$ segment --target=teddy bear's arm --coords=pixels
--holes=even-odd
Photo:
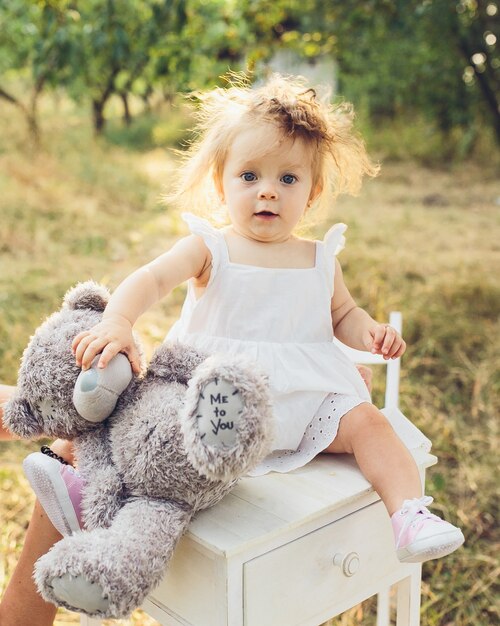
[[[79,415],[89,422],[98,423],[106,419],[113,411],[120,396],[130,383],[133,377],[132,369],[128,358],[123,354],[119,353],[109,362],[106,368],[101,368],[97,366],[99,354],[94,360],[90,369],[81,372],[76,381],[73,393],[73,403]]]

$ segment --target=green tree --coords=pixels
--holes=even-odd
[[[423,114],[447,136],[456,127],[471,129],[479,116],[494,129],[500,142],[500,61],[497,44],[499,11],[495,0],[333,0],[327,3],[322,0],[278,0],[267,10],[268,3],[263,0],[245,0],[245,14],[256,36],[257,49],[268,46],[267,54],[276,46],[285,46],[296,50],[302,57],[313,58],[332,54],[339,68],[339,83],[341,94],[355,101],[363,101],[373,119],[390,118],[403,114]]]
[[[44,86],[64,86],[75,100],[90,99],[95,129],[99,134],[105,126],[105,107],[112,95],[119,95],[124,103],[125,117],[129,121],[128,95],[132,92],[144,95],[151,90],[160,58],[176,50],[167,44],[181,32],[185,21],[184,0],[81,0],[40,0],[31,4],[21,0],[13,0],[0,6],[0,97],[18,107],[26,117],[33,135],[37,137],[39,133],[35,107]],[[30,95],[27,104],[6,85],[9,76],[16,78],[17,83],[31,82]]]
[[[32,137],[37,144],[39,140],[39,126],[37,114],[37,107],[40,95],[47,85],[53,85],[58,82],[60,73],[66,64],[66,56],[69,44],[67,26],[74,18],[74,12],[69,9],[69,3],[63,1],[51,4],[43,2],[27,3],[22,0],[11,0],[0,5],[0,98],[18,108],[25,117]],[[28,96],[22,97],[17,91],[28,91]]]
[[[471,128],[479,114],[494,130],[500,143],[500,61],[495,43],[494,32],[498,33],[498,11],[494,2],[470,0],[416,0],[402,1],[374,0],[369,2],[346,2],[330,4],[330,16],[323,20],[338,42],[335,49],[345,89],[360,93],[365,89],[372,115],[394,116],[402,111],[424,113],[446,135],[455,127]]]
[[[74,53],[71,66],[72,74],[67,83],[69,91],[75,98],[88,97],[91,101],[95,132],[100,133],[105,126],[105,107],[112,95],[118,94],[124,103],[125,117],[129,121],[128,96],[131,92],[146,96],[155,77],[151,70],[151,64],[158,61],[159,51],[171,34],[180,31],[185,20],[184,5],[183,1],[163,0],[85,0],[78,3],[78,27],[73,34]]]

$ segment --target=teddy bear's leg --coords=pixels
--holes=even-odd
[[[230,359],[223,355],[210,357],[196,369],[192,378],[189,382],[184,410],[181,416],[181,426],[185,441],[185,446],[189,459],[200,473],[216,480],[231,481],[240,477],[260,461],[268,452],[272,434],[272,415],[270,397],[266,378],[238,359]]]
[[[54,546],[51,551],[38,560],[35,569],[35,581],[43,597],[49,602],[93,616],[123,618],[141,604],[151,589],[159,583],[176,545],[191,520],[192,512],[178,504],[137,498],[126,503],[109,528],[79,533],[63,539]]]
[[[109,439],[109,430],[103,425],[98,425],[96,429],[84,437],[79,438],[76,450],[77,460],[77,466],[85,482],[83,493],[82,505],[84,525],[85,529],[91,530],[98,527],[108,527],[123,503],[123,481],[117,470],[113,460],[111,445]]]

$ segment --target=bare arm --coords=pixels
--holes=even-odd
[[[397,331],[387,324],[379,324],[365,311],[356,305],[344,281],[340,263],[335,259],[334,294],[331,305],[333,327],[335,336],[343,343],[355,349],[371,351],[376,354],[382,354],[385,359],[396,358],[402,355],[407,346]]]
[[[150,263],[133,272],[115,290],[104,312],[102,321],[91,329],[78,334],[73,341],[72,347],[78,364],[84,369],[88,369],[96,355],[102,352],[98,366],[103,367],[119,352],[126,353],[136,373],[140,368],[140,360],[133,338],[132,329],[138,318],[154,304],[171,292],[173,288],[191,278],[205,274],[211,260],[210,254],[202,239],[194,234],[180,240],[168,251]]]
[[[18,438],[4,427],[3,422],[3,407],[5,403],[13,397],[16,391],[16,387],[7,385],[0,384],[0,440],[9,440]]]

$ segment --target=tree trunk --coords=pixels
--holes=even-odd
[[[93,99],[92,102],[94,131],[96,135],[101,135],[104,129],[106,120],[105,121],[104,112],[105,100],[101,99],[99,100]]]
[[[152,112],[152,108],[151,101],[150,99],[153,93],[153,89],[151,87],[147,87],[145,91],[141,96],[142,102],[143,100],[144,109],[147,113],[151,113]]]
[[[27,119],[28,126],[31,139],[35,148],[39,148],[41,141],[40,129],[36,115],[28,114]]]
[[[474,65],[475,75],[483,95],[484,99],[487,103],[493,119],[493,123],[495,130],[497,141],[500,145],[500,104],[497,100],[496,95],[491,86],[488,80],[488,76],[484,73],[478,72]]]
[[[468,64],[472,65],[479,88],[491,114],[497,140],[500,145],[500,103],[497,98],[496,91],[494,84],[494,78],[492,75],[492,67],[487,63],[485,72],[480,72],[476,66],[472,61],[472,57],[474,53],[474,49],[463,33],[459,37],[459,47],[461,52]]]
[[[40,143],[40,134],[38,120],[38,115],[37,111],[38,107],[38,99],[42,92],[45,81],[45,77],[41,77],[37,82],[34,88],[31,99],[30,106],[28,112],[28,123],[32,139],[36,147],[39,147]]]
[[[16,106],[22,113],[26,121],[28,128],[30,138],[32,141],[35,148],[38,148],[40,144],[40,130],[36,113],[36,100],[39,94],[34,95],[30,107],[28,107],[15,97],[8,93],[0,87],[0,98]]]
[[[119,67],[114,67],[111,72],[107,81],[107,83],[99,98],[94,97],[92,100],[94,131],[97,136],[101,135],[104,129],[106,122],[104,115],[104,109],[107,102],[111,95],[116,92],[114,82],[119,71]]]
[[[130,126],[132,119],[130,112],[128,100],[128,94],[125,92],[120,92],[120,94],[119,94],[123,104],[124,115],[123,116],[124,121],[127,127]]]

